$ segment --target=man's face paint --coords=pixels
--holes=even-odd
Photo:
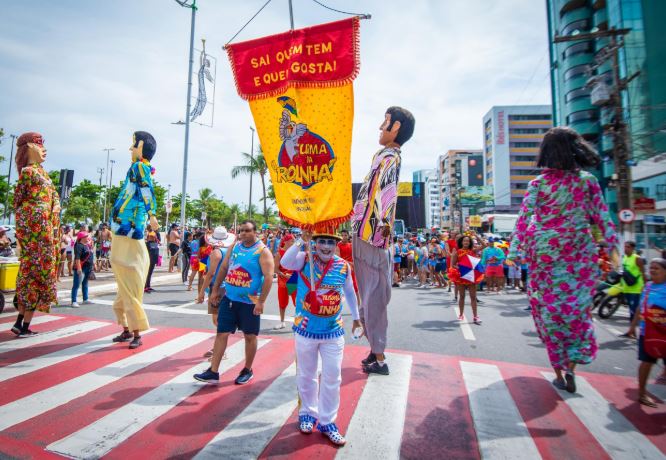
[[[332,258],[335,253],[336,246],[337,244],[337,240],[330,238],[317,238],[315,245],[315,250],[317,255],[322,261],[327,262]]]

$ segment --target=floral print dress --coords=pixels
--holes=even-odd
[[[48,313],[52,304],[57,302],[56,272],[58,268],[60,207],[59,196],[47,172],[37,163],[23,168],[14,191],[14,199],[13,203],[16,216],[16,236],[21,249],[19,258],[20,266],[18,275],[16,292],[18,304],[28,311],[37,310]]]
[[[598,183],[594,176],[584,171],[567,171],[546,169],[544,173],[530,182],[520,212],[512,238],[508,259],[515,260],[520,251],[524,253],[528,264],[529,281],[527,289],[533,317],[539,337],[546,346],[550,362],[555,369],[566,369],[569,363],[588,364],[596,357],[597,347],[591,314],[593,289],[599,276],[597,243],[593,236],[593,227],[597,227],[603,239],[613,247],[619,243]]]

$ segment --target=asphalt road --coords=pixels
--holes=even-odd
[[[526,294],[513,290],[500,294],[480,293],[479,313],[484,324],[475,326],[471,321],[471,308],[467,304],[466,311],[467,320],[462,323],[457,321],[457,307],[451,294],[442,288],[418,289],[415,281],[408,281],[399,288],[394,288],[389,309],[389,349],[426,352],[548,367],[546,350],[537,337],[530,312],[523,310],[527,305]],[[174,326],[198,329],[212,329],[212,323],[204,305],[194,303],[194,292],[190,291],[172,275],[158,273],[153,284],[156,291],[143,297],[151,325]],[[635,341],[618,337],[628,326],[628,314],[620,311],[613,319],[595,321],[600,350],[597,359],[584,370],[621,375],[635,375],[637,365]],[[115,319],[111,306],[115,295],[106,288],[107,294],[90,294],[94,304],[74,309],[68,306],[70,301],[63,301],[63,305],[53,310],[58,313],[105,319]],[[274,284],[262,320],[262,334],[287,336],[291,334],[289,327],[278,331],[272,329],[278,322],[276,284]],[[61,287],[63,295],[72,281],[65,281]],[[112,283],[112,278],[102,278],[96,284]],[[351,316],[346,312],[346,328],[351,328]],[[287,308],[287,315],[293,315],[293,305]],[[354,344],[365,344],[363,338]],[[353,343],[348,329],[348,342]]]

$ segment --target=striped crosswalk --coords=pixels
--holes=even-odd
[[[551,372],[537,367],[421,353],[389,352],[391,376],[363,375],[358,364],[365,350],[353,345],[345,349],[340,411],[336,422],[349,441],[343,449],[334,448],[322,435],[301,436],[297,430],[296,366],[292,339],[281,337],[261,337],[254,367],[255,379],[248,385],[238,388],[232,381],[244,365],[244,343],[240,337],[233,337],[220,368],[220,386],[207,386],[193,380],[191,375],[208,367],[201,354],[212,346],[213,332],[158,327],[145,333],[144,346],[136,350],[110,342],[118,326],[104,321],[54,315],[38,315],[33,321],[40,335],[18,340],[9,331],[0,333],[0,457],[41,458],[253,458],[397,458],[626,459],[665,459],[666,451],[666,404],[654,410],[636,405],[635,382],[633,378],[580,372],[576,395],[558,391],[550,384]],[[663,398],[664,387],[656,386],[654,394]]]

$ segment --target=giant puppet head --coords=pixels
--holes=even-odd
[[[156,151],[156,142],[154,138],[150,133],[143,131],[136,131],[133,136],[133,141],[130,150],[133,162],[144,160],[151,161]]]
[[[335,255],[337,244],[341,238],[336,233],[330,232],[332,233],[316,233],[312,236],[315,242],[315,253],[321,261],[328,262]]]
[[[414,131],[415,121],[414,117],[411,112],[401,107],[393,106],[386,109],[385,118],[383,122],[380,126],[380,137],[379,142],[381,146],[388,147],[396,145],[399,147],[403,145],[412,137]]]
[[[41,134],[34,132],[28,132],[19,136],[16,142],[17,149],[16,160],[17,171],[21,172],[24,167],[30,164],[39,163],[43,163],[46,157],[46,149],[44,146],[44,141]]]

